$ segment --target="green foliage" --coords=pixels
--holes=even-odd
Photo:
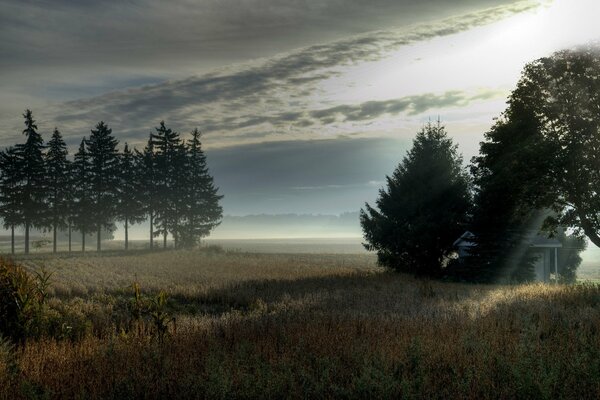
[[[214,184],[213,178],[210,174],[207,164],[206,156],[202,149],[200,139],[201,134],[197,128],[191,132],[192,138],[187,142],[186,151],[187,149],[186,164],[184,194],[186,200],[184,211],[184,221],[181,228],[181,247],[195,247],[201,238],[208,235],[212,229],[219,225],[222,217],[222,208],[218,202],[224,197],[218,194],[218,189]]]
[[[161,291],[154,296],[144,296],[138,282],[132,283],[132,296],[129,302],[130,324],[130,329],[133,329],[137,335],[142,335],[148,333],[154,337],[162,344],[169,333],[169,326],[175,326],[176,319],[167,312],[168,296],[165,291]]]
[[[534,140],[531,146],[538,154],[536,159],[543,161],[536,164],[534,170],[538,177],[538,189],[543,183],[544,191],[531,199],[533,204],[553,209],[557,215],[554,219],[555,224],[580,230],[594,243],[600,247],[600,199],[596,189],[600,184],[600,170],[597,150],[600,146],[600,119],[597,106],[600,102],[600,49],[594,46],[585,46],[572,50],[565,50],[535,61],[525,67],[520,82],[510,97],[507,119],[512,120],[525,112],[532,115],[537,124]]]
[[[128,144],[126,143],[122,152],[119,156],[119,169],[117,193],[117,215],[118,219],[124,222],[125,232],[125,249],[128,249],[128,230],[130,224],[141,222],[145,219],[144,199],[143,182],[141,178],[139,162],[140,160],[129,148]]]
[[[0,334],[19,342],[28,337],[41,335],[46,300],[48,295],[48,288],[51,275],[44,270],[32,276],[21,266],[5,259],[0,259]]]
[[[465,277],[481,281],[512,280],[526,280],[532,277],[531,252],[527,250],[527,239],[543,230],[553,235],[559,227],[571,227],[583,232],[596,244],[600,246],[600,238],[596,233],[600,228],[600,200],[595,189],[600,185],[600,173],[597,150],[600,145],[600,119],[597,112],[600,93],[600,84],[597,78],[600,73],[600,57],[597,47],[584,47],[579,49],[558,52],[549,57],[542,58],[527,65],[517,86],[509,98],[507,110],[486,135],[478,156],[473,159],[472,171],[476,189],[474,218],[471,230],[476,235],[476,244]],[[577,254],[573,260],[566,260],[570,271],[576,263]],[[565,272],[565,276],[572,278],[573,272]]]
[[[88,148],[90,169],[90,184],[89,188],[92,201],[93,212],[91,214],[92,225],[96,229],[97,235],[97,249],[101,250],[101,237],[103,229],[114,231],[114,222],[117,212],[117,192],[119,185],[119,158],[117,148],[118,142],[112,134],[112,130],[101,120],[92,131],[87,144]]]
[[[427,124],[417,135],[413,143],[413,147],[394,172],[393,176],[387,178],[387,189],[379,191],[379,197],[376,202],[377,210],[367,204],[360,217],[367,249],[377,251],[379,262],[392,269],[422,275],[436,276],[441,273],[444,261],[451,251],[453,242],[464,230],[470,203],[469,180],[462,166],[462,160],[457,151],[457,147],[447,135],[444,128],[438,121],[437,125]]]
[[[25,229],[25,253],[29,253],[29,231],[31,227],[44,227],[44,219],[47,209],[46,201],[47,195],[47,185],[43,152],[45,147],[41,136],[37,131],[37,126],[33,118],[31,110],[27,110],[24,115],[26,128],[22,131],[26,138],[25,143],[17,144],[14,152],[16,164],[15,172],[16,176],[15,181],[18,182],[17,199],[17,212],[15,217],[19,225],[23,225]]]
[[[86,138],[84,137],[81,142],[78,150],[74,157],[72,169],[73,195],[73,202],[71,210],[72,219],[75,227],[82,233],[82,250],[85,249],[85,237],[93,228],[92,214],[93,210],[93,202],[91,188],[91,165],[90,156],[88,151]]]
[[[57,246],[57,230],[67,228],[67,220],[70,215],[70,204],[72,188],[71,183],[71,166],[67,158],[68,153],[66,145],[59,130],[55,128],[52,136],[48,144],[48,149],[44,158],[46,173],[46,182],[48,186],[48,200],[47,198],[48,212],[46,218],[46,226],[53,230],[53,251],[56,252]]]

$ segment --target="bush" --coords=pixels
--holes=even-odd
[[[40,274],[31,275],[21,266],[10,260],[0,258],[0,334],[17,342],[23,341],[26,337],[39,334],[39,330],[43,308],[47,295],[50,275],[44,271]]]

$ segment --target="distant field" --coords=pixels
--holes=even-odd
[[[208,248],[198,251],[106,252],[101,255],[34,255],[18,258],[33,272],[43,267],[53,273],[50,291],[48,324],[64,331],[65,339],[35,339],[13,353],[0,347],[0,399],[27,398],[397,398],[598,398],[600,391],[600,288],[591,285],[567,286],[550,285],[488,286],[430,282],[379,269],[372,254],[255,253]],[[130,285],[137,280],[147,296],[155,296],[161,289],[170,293],[165,312],[177,321],[168,325],[169,336],[162,342],[153,338],[151,321],[146,325],[132,325],[133,292]]]

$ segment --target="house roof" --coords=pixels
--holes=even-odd
[[[538,235],[537,235],[531,239],[531,247],[538,248],[562,248],[562,244],[557,239],[553,238],[548,238]]]
[[[475,246],[475,242],[472,240],[476,237],[475,236],[472,232],[468,231],[465,231],[453,244],[454,247],[470,247]]]
[[[537,248],[561,248],[562,244],[555,238],[548,238],[534,233],[529,236],[530,247]],[[472,247],[476,245],[474,240],[475,236],[471,231],[465,231],[453,244],[454,247]]]

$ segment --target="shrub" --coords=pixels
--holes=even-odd
[[[10,260],[0,258],[0,334],[17,342],[22,342],[26,337],[40,334],[40,328],[42,320],[43,309],[47,296],[47,291],[51,274],[44,271],[31,275],[20,265]]]

